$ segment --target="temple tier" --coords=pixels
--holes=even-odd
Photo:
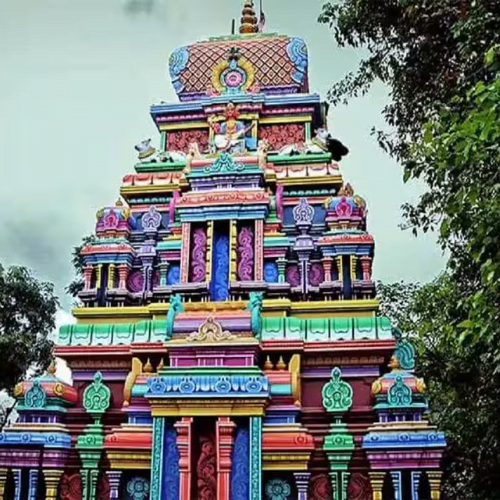
[[[85,265],[81,305],[73,311],[78,324],[61,327],[55,355],[66,360],[73,373],[73,387],[58,380],[53,366],[47,375],[21,384],[16,388],[19,419],[0,434],[0,499],[253,500],[397,500],[440,499],[440,460],[445,446],[444,436],[428,423],[424,382],[414,375],[414,348],[398,336],[387,318],[378,316],[372,272],[374,242],[366,227],[367,204],[343,178],[338,163],[349,151],[326,130],[327,106],[309,92],[307,47],[302,39],[261,32],[252,2],[246,1],[242,14],[240,34],[212,39],[176,50],[169,59],[170,75],[180,102],[154,105],[150,110],[161,136],[159,148],[147,140],[136,145],[139,158],[133,174],[124,176],[118,203],[98,211],[95,238],[81,250]]]

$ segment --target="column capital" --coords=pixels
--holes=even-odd
[[[43,471],[46,488],[46,495],[45,500],[57,500],[57,495],[59,482],[62,475],[63,471],[58,469],[44,469]]]

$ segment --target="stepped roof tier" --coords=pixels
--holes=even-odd
[[[73,311],[78,323],[61,327],[55,353],[66,360],[72,371],[73,387],[61,383],[51,374],[18,386],[20,420],[0,433],[0,498],[45,498],[53,500],[120,498],[138,500],[277,500],[418,499],[421,491],[439,499],[440,461],[445,445],[444,436],[427,422],[428,405],[424,383],[414,375],[415,355],[412,345],[398,337],[388,319],[379,315],[372,272],[375,240],[368,230],[367,202],[344,178],[340,165],[349,149],[327,130],[328,105],[309,90],[307,48],[303,39],[265,33],[252,0],[243,5],[239,34],[210,39],[177,49],[169,59],[170,74],[179,102],[153,104],[150,112],[159,132],[159,143],[148,139],[137,142],[135,170],[123,177],[118,201],[97,211],[95,236],[82,248],[83,280],[79,306]]]

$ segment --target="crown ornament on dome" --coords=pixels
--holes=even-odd
[[[254,8],[253,0],[246,0],[242,11],[241,24],[239,30],[240,34],[250,34],[258,32],[258,22]]]

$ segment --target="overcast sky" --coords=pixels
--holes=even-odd
[[[70,255],[73,246],[94,229],[96,210],[117,200],[122,175],[132,172],[135,158],[134,144],[147,137],[159,138],[148,111],[151,103],[176,100],[168,78],[167,65],[169,54],[178,46],[213,36],[230,33],[231,19],[239,17],[244,0],[0,0],[0,204],[0,263],[28,265],[41,277],[55,283],[64,311],[69,312],[72,301],[62,293],[72,274]],[[342,171],[358,193],[367,199],[369,208],[369,227],[376,240],[375,278],[385,280],[429,280],[439,272],[443,264],[440,251],[430,237],[416,239],[398,228],[401,218],[400,204],[417,198],[418,186],[403,186],[400,168],[380,150],[370,132],[372,126],[383,127],[381,110],[388,97],[380,85],[364,98],[330,111],[330,130],[348,145],[352,153],[341,163]],[[316,22],[323,0],[264,0],[268,31],[304,37],[309,46],[311,90],[324,96],[332,83],[354,68],[362,53],[339,49],[327,27]],[[67,317],[62,310],[58,319]]]

